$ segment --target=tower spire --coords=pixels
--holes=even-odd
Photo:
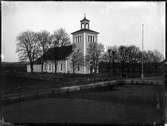
[[[84,18],[86,18],[86,13],[84,13]]]

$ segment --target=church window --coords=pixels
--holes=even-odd
[[[88,29],[88,24],[86,24],[86,29]]]
[[[61,72],[62,70],[62,63],[61,65]]]
[[[49,64],[49,72],[51,69],[51,64]]]
[[[44,65],[44,71],[48,70],[47,69],[47,65],[45,63]]]
[[[93,40],[94,43],[94,36],[92,36]]]
[[[82,24],[82,30],[84,28],[84,24]]]

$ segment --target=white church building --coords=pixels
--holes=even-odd
[[[42,56],[44,60],[43,67],[43,72],[55,73],[55,64],[54,60],[56,56],[57,62],[57,73],[72,73],[71,58],[72,55],[74,51],[72,47],[73,46],[63,46],[61,47],[51,48]],[[80,22],[80,30],[78,30],[72,33],[72,40],[74,44],[75,42],[76,48],[74,49],[81,51],[84,56],[85,57],[87,53],[87,48],[90,42],[98,42],[98,35],[99,33],[90,29],[90,22],[84,15],[84,20],[83,18]],[[85,66],[78,66],[78,68],[75,73],[85,74],[89,74],[90,72],[89,68],[88,68]],[[42,66],[40,62],[37,62],[40,60],[37,60],[37,61],[33,66],[33,71],[36,72],[42,72]],[[27,72],[31,72],[30,66],[28,63],[27,68]],[[40,59],[42,57],[38,58]],[[85,58],[84,61],[85,63]]]

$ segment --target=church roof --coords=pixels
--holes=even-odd
[[[88,21],[89,22],[88,18],[87,20],[86,17],[83,18],[85,19],[83,19],[79,22]]]
[[[89,32],[97,34],[98,34],[100,33],[89,29],[81,29],[72,33],[71,34],[79,33],[84,32]]]
[[[62,60],[68,57],[73,51],[72,45],[68,46],[64,46],[51,48],[44,54],[44,55],[37,59],[36,63],[40,63],[41,61],[41,59],[46,60],[56,60],[54,59],[58,60]]]

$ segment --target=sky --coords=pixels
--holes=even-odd
[[[55,2],[51,1],[39,2],[10,2],[4,1],[1,2],[2,10],[2,22],[1,34],[2,38],[1,49],[1,57],[2,61],[11,62],[15,62],[19,61],[16,52],[16,38],[19,33],[29,30],[37,32],[39,31],[46,30],[52,33],[56,30],[60,28],[64,28],[70,35],[71,39],[73,39],[71,33],[80,29],[80,22],[84,17],[84,13],[86,13],[86,18],[90,20],[90,29],[99,32],[98,38],[98,42],[103,44],[106,49],[110,46],[131,45],[137,45],[141,50],[142,44],[142,24],[144,24],[144,50],[157,50],[165,56],[165,2],[89,2]]]

